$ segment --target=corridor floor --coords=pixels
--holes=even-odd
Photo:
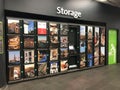
[[[52,77],[50,77],[42,79],[35,80],[24,82],[19,83],[15,84],[8,85],[4,87],[1,89],[0,90],[120,90],[120,64],[115,64],[117,65],[110,65],[102,67],[92,69],[81,71],[65,74]]]

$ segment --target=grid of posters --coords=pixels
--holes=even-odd
[[[9,67],[8,65],[9,75],[9,79],[10,81],[17,80],[21,79],[21,72],[20,68],[21,64],[20,55],[21,57],[20,50],[21,46],[20,45],[20,20],[16,19],[8,19],[7,22],[7,39],[8,39],[7,43],[8,51],[7,50],[8,56],[8,63]],[[0,51],[1,51],[3,47],[2,44],[3,46],[3,41],[1,37],[0,38]]]
[[[105,29],[106,28],[102,27],[99,29],[101,30],[100,37],[101,42],[100,43],[100,53],[101,59],[100,60],[100,64],[104,65],[105,63]]]
[[[58,61],[59,57],[58,59],[59,53],[59,37],[58,39],[59,31],[59,24],[55,23],[51,23],[53,22],[49,23],[49,28],[50,32],[49,30],[50,34],[49,32],[50,44],[50,73],[54,73],[58,72]]]
[[[38,50],[38,75],[41,76],[48,74],[47,73],[47,69],[48,55],[48,51],[46,50]]]
[[[82,26],[81,24],[80,29],[80,65],[81,69],[82,67],[86,67],[86,26]]]
[[[48,60],[47,55],[48,57],[48,51],[46,50],[38,50],[38,75],[41,76],[48,74],[47,73],[47,64]]]
[[[69,29],[67,24],[60,24],[60,71],[62,72],[63,71],[67,71],[69,66],[68,63],[68,52],[69,54],[68,47],[68,33]]]
[[[49,23],[49,28],[50,32],[49,30],[50,34],[49,32],[50,38],[50,47],[53,48],[57,47],[58,49],[59,45],[59,37],[58,39],[59,31],[59,25],[56,23],[51,23],[53,22]]]
[[[35,60],[35,50],[34,52],[35,44],[35,36],[34,38],[35,32],[35,21],[31,20],[23,20],[23,24],[22,22],[23,26],[23,31],[24,29],[23,34],[24,32],[23,36],[23,40],[22,38],[23,45],[22,43],[23,47],[23,50],[24,48],[23,53],[24,57],[23,61],[24,65],[23,64],[24,68],[24,71],[23,69],[24,73],[24,77],[27,78],[31,78],[35,76],[34,66]]]
[[[99,36],[100,38],[99,27],[95,27],[94,32],[94,66],[99,65],[99,58],[100,58],[99,56],[100,52],[99,54],[100,51],[99,49],[100,45],[99,41],[100,42]]]
[[[59,72],[59,71],[63,72],[75,67],[77,68],[78,62],[74,60],[78,59],[80,60],[80,68],[88,67],[92,67],[94,65],[104,64],[105,62],[105,28],[103,27],[97,27],[82,25],[80,27],[80,32],[76,31],[77,33],[81,32],[80,33],[79,37],[78,35],[76,40],[77,42],[77,46],[80,45],[77,48],[77,56],[74,57],[74,55],[70,57],[69,52],[70,54],[70,50],[74,50],[75,49],[73,45],[70,45],[69,40],[70,38],[68,34],[69,34],[69,26],[66,22],[66,24],[62,23],[60,24],[53,22],[45,22],[29,20],[25,19],[26,20],[12,19],[8,19],[7,22],[7,44],[8,68],[9,81],[20,80],[18,79],[27,78],[33,78],[36,76],[34,75],[43,76],[49,74],[54,74]],[[3,52],[3,38],[4,37],[0,36],[0,52]],[[0,23],[0,35],[4,34],[3,33],[2,29],[3,30],[1,22]],[[78,58],[78,55],[79,55],[80,58]]]
[[[87,54],[88,66],[91,67],[93,66],[93,27],[91,26],[87,26]]]
[[[49,52],[48,49],[48,44],[49,46],[48,41],[48,36],[47,27],[47,23],[45,22],[38,21],[37,24],[37,34],[38,34],[37,38],[38,44],[37,42],[38,51],[37,55],[38,53],[38,61],[37,59],[38,65],[38,75],[41,76],[48,74],[47,73],[47,65]],[[54,42],[57,40],[52,41]]]

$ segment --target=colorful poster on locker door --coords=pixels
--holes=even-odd
[[[86,28],[85,26],[80,26],[80,38],[81,40],[85,40]]]
[[[38,34],[47,34],[47,23],[45,22],[39,22],[37,23],[38,27],[37,29],[38,31],[37,30]]]
[[[20,71],[20,66],[13,66],[9,67],[9,80],[11,81],[20,79],[21,76]]]
[[[34,21],[30,21],[24,20],[24,34],[34,34]]]
[[[88,33],[88,40],[92,40],[93,34],[93,27],[92,26],[88,26],[87,35]]]
[[[116,59],[117,52],[116,54],[117,46],[117,31],[112,29],[110,29],[109,32],[109,50],[108,51],[109,55],[108,59],[109,57],[108,64],[115,64],[116,62],[117,57]]]
[[[94,46],[99,46],[99,27],[95,27],[94,38]]]
[[[11,34],[19,34],[20,32],[20,24],[19,20],[15,19],[8,19],[8,33]]]
[[[69,30],[68,25],[66,24],[61,24],[60,27],[60,34],[63,35],[67,35]]]

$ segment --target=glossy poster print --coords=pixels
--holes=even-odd
[[[49,23],[50,33],[50,35],[58,35],[58,24],[54,23]]]
[[[25,76],[26,78],[30,78],[35,76],[34,65],[35,64],[28,64],[24,66],[25,72]]]
[[[84,54],[80,54],[80,66],[81,68],[86,66],[86,55]]]
[[[38,50],[38,63],[48,62],[47,61],[48,51],[46,50]]]
[[[37,26],[38,26],[37,30],[38,34],[47,34],[47,23],[45,22],[39,22],[41,21],[37,22]]]
[[[100,64],[103,65],[105,64],[105,57],[100,57]]]
[[[47,47],[47,36],[38,36],[38,47],[43,48]]]
[[[88,62],[88,66],[91,67],[93,66],[93,55],[92,54],[88,54],[87,56]]]
[[[90,41],[88,41],[87,47],[87,51],[88,53],[92,53],[93,51],[92,46],[93,48],[93,43]]]
[[[62,48],[60,49],[61,53],[60,58],[67,58],[68,56],[68,48]]]
[[[38,66],[38,75],[41,76],[48,74],[47,73],[47,63],[39,63]]]
[[[103,28],[105,27],[101,28],[101,46],[105,46],[105,28]]]
[[[109,60],[108,58],[108,64],[115,64],[117,60],[116,61],[117,57],[117,30],[111,29],[109,31],[109,40],[108,47],[109,45],[108,49],[109,57],[108,56]]]
[[[60,37],[61,43],[68,43],[68,37],[66,36],[62,36]]]
[[[99,64],[99,57],[95,57],[97,58],[94,58],[94,66],[100,65]]]
[[[9,50],[20,49],[20,36],[18,35],[11,35],[9,36],[8,37],[8,48]]]
[[[99,46],[99,27],[95,27],[94,38],[94,44],[95,48],[97,46]]]
[[[19,20],[15,19],[8,19],[8,33],[11,34],[16,34],[20,33],[20,27]]]
[[[84,26],[80,26],[80,38],[81,40],[85,40],[86,34],[86,27]]]
[[[58,48],[53,48],[55,49],[50,49],[50,59],[51,61],[56,60],[58,60]]]
[[[94,57],[99,57],[99,47],[96,47],[94,48]],[[102,51],[103,52],[102,55],[106,54],[104,53],[104,50]],[[103,48],[104,49],[104,48]]]
[[[101,47],[101,51],[99,52],[101,52],[101,56],[105,56],[105,47]]]
[[[9,61],[9,65],[16,65],[20,64],[20,51],[9,51],[8,53]]]
[[[34,63],[34,50],[24,50],[24,63]]]
[[[86,45],[85,41],[81,41],[80,44],[80,53],[85,53],[86,49]]]
[[[61,24],[60,27],[60,34],[63,35],[68,35],[68,30],[69,32],[68,25],[66,24]]]
[[[58,62],[50,62],[50,72],[51,74],[59,72],[58,71]]]
[[[34,48],[34,37],[30,37],[26,36],[25,38],[24,36],[24,48]]]
[[[51,43],[56,44],[58,43],[58,36],[50,36],[50,39]]]
[[[13,66],[9,67],[9,80],[11,81],[20,79],[21,76],[20,71],[20,66]]]
[[[61,71],[67,71],[68,69],[68,60],[61,60],[60,65],[61,63]]]
[[[92,26],[88,26],[87,31],[88,36],[88,40],[92,40],[93,34],[93,27]]]
[[[61,47],[68,47],[68,37],[66,36],[62,36],[60,37]]]
[[[24,34],[34,34],[34,21],[30,21],[24,20]]]

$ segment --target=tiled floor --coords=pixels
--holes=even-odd
[[[62,75],[52,77],[41,79],[29,81],[15,84],[7,85],[7,86],[2,88],[1,90],[120,90],[120,64],[116,64],[118,65],[111,65],[98,68],[86,70],[84,71],[75,72]]]

